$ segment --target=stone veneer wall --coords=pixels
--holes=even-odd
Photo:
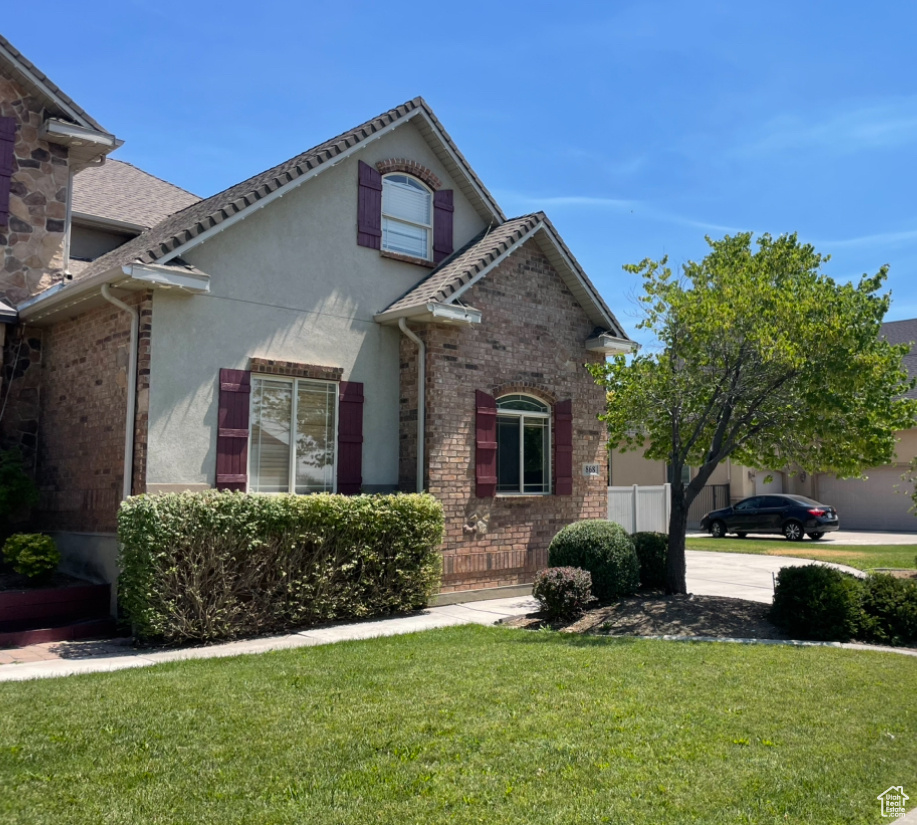
[[[583,365],[587,362],[601,362],[605,356],[585,350],[584,345],[594,326],[535,242],[530,240],[467,292],[462,300],[483,311],[483,322],[475,327],[438,325],[417,330],[427,345],[426,489],[443,503],[446,521],[443,592],[529,583],[537,570],[547,565],[547,548],[556,531],[575,520],[607,517],[607,467],[604,428],[596,417],[604,408],[605,396]],[[496,395],[523,391],[551,403],[566,399],[573,401],[573,495],[475,498],[475,396],[477,389]],[[403,340],[401,352],[401,489],[413,489],[416,436],[416,348]],[[602,476],[590,480],[582,476],[582,463],[599,463]]]
[[[32,518],[37,529],[88,532],[114,532],[122,487],[130,328],[130,316],[108,303],[44,328],[23,328],[9,339],[5,353],[5,375],[10,389],[2,425],[5,445],[20,445],[34,468],[42,499]],[[128,296],[126,303],[140,308],[137,403],[133,476],[133,493],[145,492],[149,392],[152,295],[146,292]]]
[[[67,192],[69,181],[68,148],[39,139],[39,130],[44,118],[40,103],[26,94],[18,84],[0,75],[0,116],[16,118],[17,132],[14,147],[14,165],[10,191],[10,217],[8,226],[0,226],[0,247],[3,251],[3,258],[0,262],[0,298],[10,303],[17,303],[60,280],[63,265],[62,246],[65,228]]]

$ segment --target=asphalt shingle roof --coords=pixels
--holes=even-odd
[[[902,321],[886,322],[881,326],[880,333],[889,343],[894,344],[911,343],[910,352],[902,358],[902,363],[911,378],[917,378],[917,319],[911,319]],[[905,398],[917,399],[917,386],[904,395]]]
[[[202,200],[198,196],[152,175],[128,163],[108,158],[104,164],[83,169],[74,178],[73,211],[109,220],[120,221],[148,228],[158,224],[170,215]]]

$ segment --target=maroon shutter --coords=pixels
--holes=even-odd
[[[475,462],[476,484],[476,497],[481,498],[495,497],[497,482],[497,443],[496,402],[493,396],[477,390],[475,394],[476,410],[475,428],[476,446]]]
[[[572,495],[573,487],[573,461],[572,400],[565,400],[555,403],[554,408],[554,430],[555,434],[554,463],[554,491],[556,495]]]
[[[337,460],[337,492],[346,495],[355,495],[361,493],[362,483],[363,408],[364,402],[362,382],[342,382],[339,387],[338,455]]]
[[[433,243],[434,255],[434,263],[439,263],[453,253],[453,190],[439,190],[434,193],[434,221],[433,225],[434,239]]]
[[[358,165],[359,192],[358,201],[358,245],[379,250],[381,246],[382,176],[376,169],[361,161]]]
[[[7,226],[9,217],[9,204],[10,186],[14,162],[14,149],[16,126],[16,120],[11,117],[0,117],[0,226]]]
[[[216,474],[216,485],[218,489],[245,491],[247,483],[247,452],[249,436],[250,399],[251,388],[250,372],[245,370],[221,369],[220,374]]]

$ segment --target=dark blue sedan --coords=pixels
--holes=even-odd
[[[701,528],[709,532],[715,538],[721,538],[730,532],[743,538],[750,533],[782,533],[789,541],[800,541],[807,535],[814,540],[819,540],[828,532],[839,530],[838,515],[834,507],[817,502],[804,496],[787,494],[756,495],[742,500],[735,505],[706,513],[701,522]]]

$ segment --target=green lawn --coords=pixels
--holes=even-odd
[[[762,554],[778,556],[789,556],[843,564],[868,572],[877,567],[885,567],[914,569],[917,552],[917,543],[910,545],[896,545],[854,546],[836,545],[831,540],[817,542],[806,539],[801,542],[790,542],[781,537],[745,539],[729,536],[722,539],[714,539],[708,536],[688,537],[686,543],[687,549],[739,553]]]
[[[877,795],[893,783],[917,790],[917,659],[896,655],[833,649],[674,643],[644,640],[616,640],[493,628],[463,627],[399,637],[220,660],[190,661],[147,669],[24,683],[0,683],[0,821],[14,823],[309,823],[730,823],[880,823]]]

